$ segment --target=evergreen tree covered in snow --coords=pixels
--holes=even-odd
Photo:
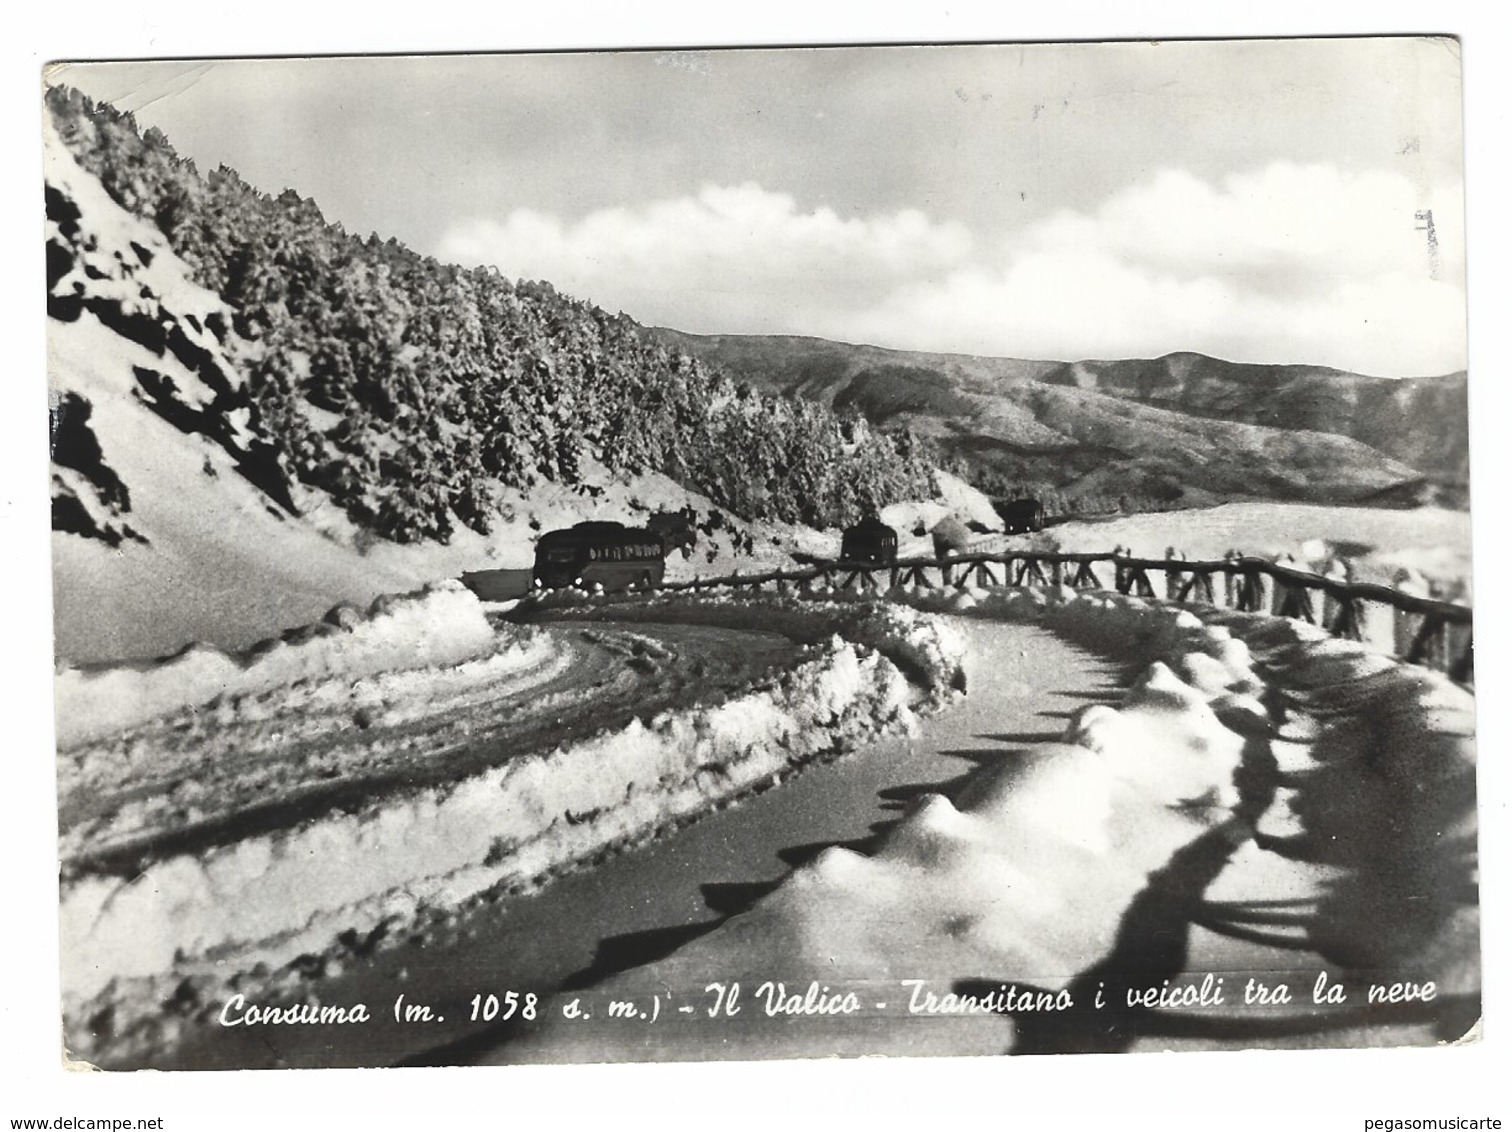
[[[392,239],[358,238],[325,221],[315,203],[287,189],[276,197],[259,192],[226,167],[204,176],[155,130],[140,134],[132,117],[65,87],[53,87],[46,96],[60,138],[120,205],[157,225],[200,283],[228,303],[256,409],[291,475],[330,494],[358,523],[392,540],[446,539],[458,521],[486,533],[503,487],[580,482],[587,454],[617,474],[660,471],[742,516],[824,526],[844,524],[897,499],[933,495],[931,467],[917,441],[905,432],[881,431],[812,403],[767,396],[739,386],[695,358],[651,340],[634,321],[560,294],[547,282],[511,282],[489,267],[467,270],[418,255]]]

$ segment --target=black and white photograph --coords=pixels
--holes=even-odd
[[[1472,494],[1480,515],[1497,485],[1472,481],[1463,44],[1452,33],[1317,37],[852,43],[49,60],[41,74],[54,750],[56,785],[58,1064],[105,1077],[206,1072],[510,1067],[1002,1058],[1096,1068],[1115,1055],[1323,1056],[1413,1048],[1466,1057],[1484,1038]]]

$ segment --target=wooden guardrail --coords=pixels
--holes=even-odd
[[[1084,553],[1004,550],[995,552],[901,559],[889,564],[828,561],[797,569],[666,582],[638,592],[663,593],[772,589],[779,593],[811,591],[819,586],[879,594],[897,586],[963,590],[977,585],[1028,586],[1068,585],[1080,589],[1102,589],[1139,597],[1219,606],[1247,612],[1264,612],[1317,624],[1336,637],[1365,640],[1371,608],[1390,610],[1394,653],[1406,661],[1439,669],[1461,684],[1473,684],[1473,613],[1472,608],[1379,585],[1304,571],[1259,558],[1233,555],[1217,560],[1192,561],[1170,555],[1162,559],[1137,558],[1118,551]]]

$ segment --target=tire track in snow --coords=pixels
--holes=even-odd
[[[185,709],[60,755],[60,849],[64,879],[92,873],[128,875],[165,856],[199,851],[339,812],[352,812],[380,799],[462,779],[473,773],[690,702],[714,703],[774,668],[793,664],[800,648],[781,634],[691,626],[562,623],[532,632],[523,647],[450,667],[384,674],[353,680],[325,679]]]

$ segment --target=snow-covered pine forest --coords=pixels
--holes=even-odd
[[[288,190],[275,197],[259,192],[226,167],[203,174],[154,129],[140,134],[133,118],[66,87],[53,87],[46,99],[59,138],[124,209],[156,225],[202,287],[220,295],[235,315],[207,326],[247,376],[245,388],[224,387],[222,414],[245,410],[252,432],[267,440],[257,474],[265,491],[288,506],[279,482],[297,481],[328,493],[353,521],[385,540],[447,540],[459,523],[485,534],[497,517],[500,491],[542,483],[579,484],[586,456],[617,474],[661,472],[745,518],[835,527],[897,500],[935,493],[926,449],[906,431],[884,431],[810,402],[763,394],[736,383],[690,355],[651,340],[633,320],[558,293],[548,282],[510,281],[491,269],[466,270],[418,255],[393,239],[361,238],[325,221],[315,202]],[[79,306],[54,288],[79,258],[88,234],[59,222],[48,249],[50,314],[77,318]],[[67,202],[49,197],[55,222],[67,219]]]

